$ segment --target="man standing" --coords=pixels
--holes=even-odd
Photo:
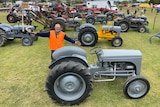
[[[53,52],[58,49],[64,46],[64,40],[66,40],[72,43],[80,46],[82,44],[78,41],[76,41],[70,38],[62,31],[61,32],[61,28],[60,24],[56,24],[55,26],[55,30],[51,30],[48,32],[37,32],[39,33],[34,32],[32,33],[38,36],[45,37],[49,37],[49,47],[51,51],[51,58],[53,61],[52,54]]]

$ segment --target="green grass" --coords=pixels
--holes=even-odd
[[[17,39],[8,43],[5,47],[0,47],[0,106],[3,107],[47,107],[60,107],[60,105],[55,103],[50,99],[45,91],[44,92],[46,78],[50,70],[47,68],[50,64],[50,51],[48,47],[48,39],[40,37],[38,41],[33,43],[33,45],[28,47],[21,46],[21,40]],[[93,86],[93,91],[91,92],[91,96],[87,98],[84,102],[79,105],[75,105],[74,107],[159,107],[158,101],[160,100],[160,80],[159,82],[160,74],[160,66],[159,68],[160,63],[159,56],[160,52],[159,48],[160,46],[160,42],[159,38],[153,38],[153,43],[149,45],[149,40],[150,36],[160,31],[159,26],[160,19],[160,15],[157,16],[156,23],[154,30],[153,29],[153,25],[155,14],[155,12],[152,14],[148,8],[146,15],[148,17],[150,33],[140,33],[136,31],[131,30],[126,33],[121,33],[121,37],[123,38],[123,45],[120,47],[112,47],[109,41],[103,40],[99,40],[96,46],[100,46],[107,49],[137,49],[141,51],[143,55],[141,73],[141,75],[147,78],[150,82],[151,88],[148,94],[143,98],[134,100],[128,99],[123,95],[123,86],[125,79],[119,78],[112,82],[108,82],[94,83]],[[89,50],[93,47],[81,47],[87,51],[87,56],[89,63],[96,63],[96,57],[89,54]],[[7,13],[0,12],[0,23],[7,23],[6,18]],[[66,33],[72,37],[76,37],[78,35],[73,33],[72,29],[67,29]],[[35,22],[32,24],[38,25],[37,31],[41,30],[43,27]],[[96,23],[97,29],[100,26],[99,23]],[[65,45],[73,45],[66,42]]]

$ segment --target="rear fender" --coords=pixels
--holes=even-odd
[[[49,67],[49,69],[51,69],[55,67],[57,65],[63,62],[74,61],[74,62],[78,62],[82,64],[87,67],[89,66],[86,59],[75,56],[66,56],[68,57],[63,57],[55,61],[53,61]]]
[[[86,27],[90,27],[95,29],[96,30],[95,26],[89,23],[84,23],[86,24],[82,24],[80,27],[80,29],[82,29]]]
[[[63,20],[61,21],[66,22],[66,19],[62,17],[58,17],[54,19],[59,20]]]

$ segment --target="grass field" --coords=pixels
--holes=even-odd
[[[21,46],[21,40],[17,39],[8,43],[5,47],[0,47],[0,107],[60,107],[61,105],[55,103],[50,99],[45,91],[44,92],[45,86],[45,82],[49,72],[48,66],[50,65],[50,51],[48,47],[48,39],[40,37],[37,42],[34,42],[32,46],[27,47]],[[141,73],[141,75],[147,78],[150,82],[151,88],[148,94],[143,98],[134,100],[128,99],[124,96],[123,91],[123,86],[125,79],[119,78],[112,82],[108,82],[94,83],[93,86],[93,91],[91,92],[91,96],[87,98],[84,102],[79,105],[72,106],[74,107],[158,107],[160,98],[160,79],[159,81],[160,75],[160,55],[159,57],[160,52],[159,48],[160,46],[160,42],[159,38],[153,38],[152,44],[149,44],[149,40],[150,36],[160,31],[159,26],[160,19],[160,15],[157,15],[156,23],[153,31],[153,25],[154,19],[156,12],[151,13],[150,9],[147,9],[146,17],[148,17],[150,33],[140,33],[136,31],[131,30],[126,33],[121,33],[121,37],[123,38],[123,45],[120,47],[112,47],[109,41],[103,40],[98,41],[96,46],[100,46],[107,49],[137,49],[141,51],[143,55]],[[96,57],[89,54],[89,50],[93,47],[81,47],[87,51],[87,58],[89,63],[95,63]],[[0,23],[7,23],[6,18],[7,13],[0,12]],[[72,37],[76,37],[77,33],[76,35],[71,29],[67,29],[66,33]],[[33,24],[38,26],[37,31],[42,30],[42,26],[34,22]],[[100,25],[99,23],[96,23],[97,30]],[[65,45],[73,45],[66,42]]]

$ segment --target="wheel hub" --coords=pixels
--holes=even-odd
[[[74,76],[67,76],[63,77],[60,81],[60,86],[62,90],[62,91],[67,92],[73,92],[79,89],[80,83],[78,78]]]
[[[84,37],[84,41],[88,42],[92,41],[93,37],[92,39],[92,35],[88,34],[87,33]]]
[[[126,25],[124,24],[122,24],[121,27],[122,29],[126,29]]]

